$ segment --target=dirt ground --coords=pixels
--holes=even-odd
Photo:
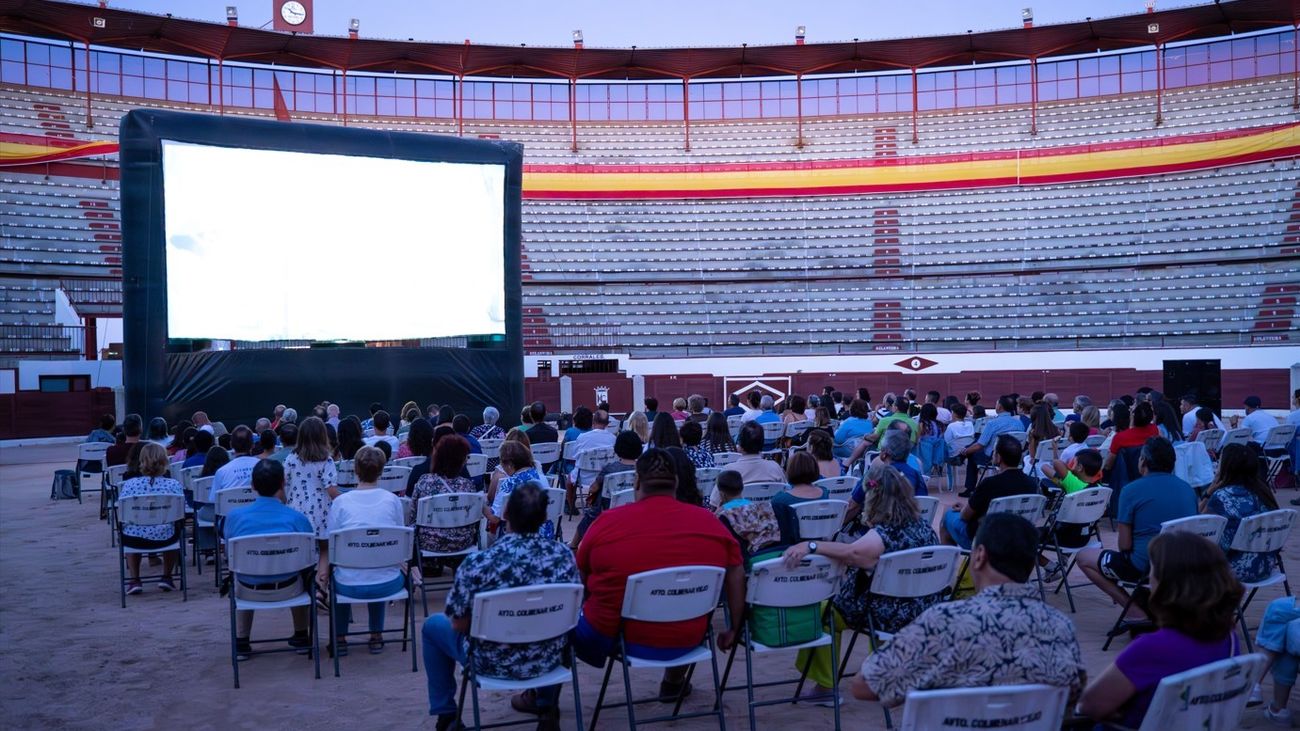
[[[334,678],[326,656],[322,657],[322,679],[313,680],[310,660],[291,653],[256,657],[241,665],[242,690],[233,690],[229,654],[228,602],[214,590],[210,568],[191,579],[188,603],[151,585],[119,608],[116,560],[106,525],[97,519],[97,494],[83,503],[47,500],[53,470],[73,466],[75,446],[0,448],[0,579],[5,587],[0,609],[0,725],[7,729],[234,728],[430,728],[423,671],[410,673],[410,659],[393,643],[378,657],[355,651],[342,660],[342,678]],[[1089,673],[1095,676],[1112,661],[1124,640],[1102,653],[1103,633],[1118,612],[1100,592],[1090,587],[1076,591],[1077,614],[1073,615]],[[802,704],[764,707],[758,710],[759,728],[832,728],[831,710]],[[883,729],[885,723],[879,705],[847,699],[842,708],[844,728]],[[792,675],[792,655],[775,654],[756,662],[756,680],[770,680]],[[290,627],[288,612],[259,613],[253,637],[287,635]],[[600,671],[583,665],[580,677],[585,719],[589,720],[601,679]],[[727,726],[736,730],[747,727],[744,689],[726,693]],[[485,722],[504,720],[512,715],[505,694],[484,694]],[[712,703],[706,667],[686,708],[703,709]],[[646,671],[633,674],[633,690],[641,698],[657,687],[657,673]],[[600,728],[617,730],[628,725],[621,708],[601,712]],[[1271,728],[1259,709],[1247,709],[1241,728]],[[1282,593],[1276,588],[1263,591],[1249,614],[1253,626],[1267,602]],[[684,729],[717,728],[714,719],[696,719],[668,725]],[[1289,566],[1300,566],[1300,539],[1293,538],[1285,554]],[[609,698],[620,701],[624,694],[616,672]],[[1049,595],[1049,603],[1068,612],[1064,595]],[[733,680],[744,680],[743,653],[733,671]],[[573,728],[572,706],[564,707],[563,727]],[[389,626],[399,626],[400,607],[389,611]],[[858,666],[866,651],[860,642],[851,664]],[[931,489],[949,504],[953,494]],[[439,611],[442,603],[431,596],[431,611]],[[1107,530],[1103,539],[1112,546],[1115,535]],[[1288,489],[1280,497],[1289,499],[1297,493]],[[1076,570],[1073,582],[1086,581]]]

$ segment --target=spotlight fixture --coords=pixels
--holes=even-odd
[[[228,26],[238,26],[238,11],[236,6],[230,5],[225,7]]]
[[[351,18],[349,24],[349,37],[354,39],[358,37],[359,32],[360,22],[358,18]]]
[[[1147,0],[1146,7],[1147,13],[1154,13],[1155,9],[1155,0]]]
[[[1023,26],[1025,28],[1033,28],[1033,11],[1032,7],[1026,7],[1021,10]]]
[[[805,42],[806,30],[806,26],[802,25],[796,27],[795,40],[797,45],[803,45]]]
[[[582,48],[584,40],[582,30],[579,29],[572,31],[572,40],[575,48]]]

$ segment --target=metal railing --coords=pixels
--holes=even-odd
[[[0,355],[77,355],[81,354],[85,338],[85,330],[84,326],[28,324],[0,324]]]

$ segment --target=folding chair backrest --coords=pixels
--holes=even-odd
[[[1105,442],[1105,436],[1101,435],[1091,435],[1086,438],[1085,439],[1084,443],[1087,448],[1097,449]]]
[[[454,528],[474,525],[484,518],[485,495],[481,493],[446,493],[423,497],[418,501],[416,512],[416,526],[432,528]]]
[[[761,424],[763,431],[765,442],[771,442],[781,438],[785,433],[785,423],[778,421],[776,422],[766,422]]]
[[[1264,450],[1272,450],[1283,449],[1289,446],[1295,436],[1296,428],[1294,424],[1281,424],[1270,429],[1262,446]]]
[[[843,499],[848,497],[852,492],[859,482],[858,478],[847,476],[842,477],[835,477],[825,478],[815,481],[813,484],[828,490],[828,497],[835,499]]]
[[[613,495],[619,492],[633,489],[636,481],[636,473],[632,470],[615,473],[605,475],[602,482],[602,491],[607,495]]]
[[[105,459],[106,451],[111,445],[104,442],[94,442],[92,443],[83,443],[79,445],[78,456],[80,460],[87,461],[101,461]]]
[[[410,456],[412,457],[395,458],[387,463],[388,466],[398,466],[410,468],[417,467],[427,459],[427,457],[419,456]]]
[[[567,583],[563,584],[543,584],[481,592],[474,595],[472,605],[470,635],[479,640],[515,644],[534,643],[560,637],[577,625],[583,589],[581,584]]]
[[[340,460],[336,466],[336,480],[338,485],[343,486],[354,486],[359,483],[355,475],[354,464],[354,460]]]
[[[194,481],[198,479],[203,469],[201,466],[192,466],[187,468],[183,467],[180,471],[180,475],[179,480],[184,488],[194,489],[193,487]],[[204,494],[206,497],[206,488]]]
[[[500,438],[494,439],[482,439],[478,440],[484,456],[490,459],[494,459],[498,457],[500,448],[504,440]]]
[[[1015,495],[992,499],[986,514],[1003,513],[1012,513],[1025,518],[1035,525],[1041,524],[1046,506],[1046,497],[1039,494],[1031,495]]]
[[[951,450],[953,454],[959,453],[967,448],[975,442],[975,435],[969,435],[967,436],[955,437],[952,441],[952,445]]]
[[[329,531],[329,561],[332,566],[358,569],[391,567],[406,563],[411,558],[414,529],[409,527],[379,526],[373,527],[360,527]]]
[[[1082,525],[1092,525],[1104,515],[1109,504],[1112,491],[1109,487],[1095,487],[1082,490],[1065,496],[1057,512],[1056,518],[1057,522]]]
[[[925,731],[942,728],[994,728],[1018,731],[1055,731],[1061,727],[1069,688],[1044,685],[1008,685],[1000,686],[908,692],[901,723],[901,731]]]
[[[1045,440],[1038,444],[1034,458],[1035,463],[1040,463],[1049,462],[1054,459],[1056,454],[1059,454],[1060,446],[1054,446],[1053,440]]]
[[[399,492],[403,492],[407,489],[411,468],[397,465],[386,465],[377,483],[378,487],[394,493]]]
[[[848,501],[836,499],[820,499],[798,503],[792,506],[798,522],[799,540],[830,540],[841,529],[848,506]]]
[[[1220,450],[1230,444],[1240,444],[1245,445],[1250,441],[1251,435],[1251,430],[1247,428],[1238,428],[1229,430],[1225,433],[1219,447]]]
[[[161,525],[182,520],[185,515],[185,504],[184,497],[180,495],[153,494],[120,498],[117,503],[118,522],[125,525]]]
[[[591,472],[598,471],[616,458],[612,447],[598,447],[585,450],[578,455],[576,464],[579,470]]]
[[[930,596],[951,586],[957,574],[961,550],[954,546],[930,546],[887,553],[881,557],[873,574],[870,591],[876,595],[908,598]]]
[[[927,525],[933,525],[934,518],[938,511],[940,506],[939,498],[927,496],[916,496],[915,499],[921,510],[921,520]]]
[[[238,486],[221,490],[216,495],[215,512],[216,516],[223,516],[240,507],[250,504],[256,500],[258,495],[251,486]]]
[[[1012,431],[1004,433],[1007,435],[1013,437],[1019,440],[1022,445],[1026,444],[1028,437],[1028,433],[1025,431]]]
[[[1242,519],[1230,547],[1232,550],[1256,553],[1273,553],[1281,550],[1286,544],[1295,522],[1297,511],[1289,509],[1280,509],[1255,515]]]
[[[714,467],[696,468],[696,475],[697,483],[701,493],[707,497],[716,484],[718,475],[723,471],[721,468]]]
[[[797,438],[806,432],[811,427],[811,423],[807,419],[793,422],[791,422],[785,425],[784,435],[788,438]]]
[[[623,489],[615,492],[609,493],[610,497],[610,507],[613,508],[624,506],[635,502],[635,489]]]
[[[560,444],[553,442],[532,443],[531,450],[536,462],[544,467],[554,463],[558,461],[560,457]]]
[[[743,418],[741,415],[727,416],[727,425],[733,439],[736,437],[743,423]]]
[[[1228,520],[1224,517],[1217,515],[1194,515],[1166,521],[1161,524],[1161,532],[1187,531],[1201,536],[1214,543],[1218,544]]]
[[[710,614],[716,607],[720,599],[725,569],[713,566],[688,565],[654,570],[630,575],[627,580],[621,616],[626,619],[648,622],[674,622],[692,619]]]
[[[190,481],[189,488],[194,502],[204,503],[208,502],[212,484],[215,479],[215,476],[200,478],[196,478]]]
[[[1254,684],[1260,680],[1267,660],[1263,654],[1255,653],[1214,662],[1186,671],[1165,677],[1157,687],[1139,731],[1164,731],[1168,729],[1195,729],[1209,731],[1230,731],[1239,727],[1240,719]]]
[[[1196,437],[1195,442],[1203,445],[1210,449],[1217,449],[1221,443],[1225,434],[1224,430],[1215,428],[1216,429],[1205,429],[1199,432]]]
[[[760,562],[754,565],[747,581],[747,603],[758,606],[781,608],[803,606],[820,602],[833,596],[838,592],[842,566],[821,555],[808,555],[793,569],[787,569],[781,557]]]
[[[562,458],[566,461],[573,461],[577,455],[577,441],[565,441],[562,446]]]
[[[120,487],[123,481],[123,477],[128,466],[124,464],[108,467],[105,471],[105,478],[108,484],[114,487]]]
[[[777,494],[784,491],[788,488],[788,484],[784,482],[753,482],[744,485],[742,493],[743,498],[753,501],[768,501]]]
[[[242,536],[227,541],[227,556],[232,573],[254,576],[268,576],[294,573],[315,566],[318,562],[315,537],[312,533],[273,533]]]
[[[466,470],[471,478],[476,478],[485,475],[488,461],[488,457],[483,454],[471,454],[467,456]]]
[[[610,417],[609,422],[606,428],[606,431],[613,434],[618,434],[621,430],[621,423],[617,418]]]
[[[562,518],[567,496],[566,489],[548,488],[545,491],[548,497],[548,501],[546,510],[547,514],[547,520],[555,523],[558,528],[559,522]]]
[[[736,452],[715,452],[713,455],[715,466],[721,467],[725,467],[737,461],[742,456]]]
[[[973,426],[975,434],[981,434],[988,420],[988,417],[981,417],[973,420]]]

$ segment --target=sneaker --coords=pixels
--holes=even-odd
[[[1063,572],[1063,565],[1057,561],[1051,561],[1043,569],[1043,582],[1047,584],[1056,583],[1062,578]]]
[[[1264,717],[1277,726],[1288,728],[1292,727],[1292,714],[1288,708],[1284,708],[1275,711],[1271,703],[1264,707]]]
[[[288,640],[288,645],[296,650],[298,655],[310,653],[311,643],[310,635],[308,631],[304,630],[293,633],[295,634]]]
[[[161,578],[158,582],[159,589],[165,592],[170,592],[175,590],[175,586],[170,576]]]
[[[127,585],[126,592],[127,595],[134,595],[141,594],[143,590],[143,587],[141,582],[137,580],[130,580]]]
[[[1253,707],[1261,705],[1263,702],[1263,695],[1261,686],[1257,683],[1253,687],[1248,698],[1247,705],[1249,707]]]

